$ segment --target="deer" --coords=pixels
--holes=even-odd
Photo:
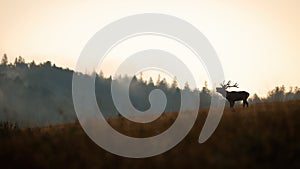
[[[244,108],[246,104],[247,108],[249,104],[248,104],[247,100],[249,96],[249,93],[245,91],[232,91],[230,92],[226,90],[226,89],[234,87],[237,88],[239,88],[237,83],[236,83],[233,85],[231,85],[231,81],[229,80],[225,85],[225,81],[222,81],[224,82],[219,85],[222,87],[217,87],[216,90],[219,93],[228,100],[230,104],[230,108],[233,108],[235,103],[235,101],[243,101],[243,106]]]

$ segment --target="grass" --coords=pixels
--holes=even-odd
[[[207,109],[200,109],[196,123],[186,138],[175,147],[167,152],[163,154],[153,157],[141,159],[133,159],[121,157],[107,152],[99,147],[91,141],[81,128],[79,124],[70,124],[40,128],[34,128],[20,129],[11,125],[2,123],[0,126],[0,156],[1,168],[128,168],[132,169],[137,168],[244,168],[300,168],[300,137],[298,133],[300,128],[300,101],[292,101],[288,102],[268,103],[256,104],[244,109],[238,105],[234,112],[227,108],[216,131],[209,140],[202,144],[197,143],[199,135],[207,114]],[[165,113],[158,119],[151,123],[144,125],[133,123],[123,118],[108,119],[108,122],[116,129],[125,134],[136,137],[146,137],[158,134],[168,128],[173,123],[177,116],[177,113]]]

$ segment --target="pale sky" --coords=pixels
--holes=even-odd
[[[6,52],[11,62],[16,57],[20,55],[29,61],[43,62],[49,60],[59,66],[74,68],[81,51],[89,39],[99,30],[106,25],[123,17],[141,13],[160,13],[172,15],[185,20],[199,29],[208,39],[216,51],[223,66],[226,79],[238,82],[241,88],[247,90],[252,94],[257,93],[263,96],[271,89],[278,85],[295,86],[300,86],[300,74],[299,70],[300,58],[300,1],[295,1],[268,0],[264,1],[254,0],[233,0],[223,1],[219,0],[201,1],[192,1],[188,0],[182,1],[167,0],[163,1],[145,1],[141,0],[119,1],[72,1],[56,0],[50,1],[30,0],[18,1],[0,0],[0,20],[1,24],[0,35],[0,56]],[[119,56],[122,50],[122,45],[119,51],[110,54],[113,59],[107,61],[107,65],[103,67],[104,74],[111,74],[114,68],[125,56]],[[171,43],[163,40],[159,42],[166,49],[170,49]],[[199,87],[207,80],[199,76]],[[145,43],[151,48],[155,43]],[[133,39],[131,44],[142,39]],[[203,75],[203,68],[199,68],[199,72]],[[144,42],[150,39],[146,36]],[[197,73],[196,65],[193,69]],[[152,38],[152,42],[158,39]],[[185,52],[185,58],[189,58]]]

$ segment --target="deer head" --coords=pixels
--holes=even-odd
[[[217,92],[222,94],[225,98],[226,96],[226,89],[231,88],[229,87],[234,87],[238,88],[238,84],[236,83],[233,85],[231,85],[231,80],[229,80],[226,84],[224,80],[221,84],[220,82],[220,86],[222,87],[217,87],[216,90]]]

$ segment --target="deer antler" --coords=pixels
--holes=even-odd
[[[227,88],[227,84],[225,84],[225,80],[221,83],[220,84],[221,87],[226,89]]]
[[[231,87],[235,87],[238,88],[238,84],[236,83],[233,85],[229,85],[231,84],[231,80],[229,80],[226,85],[224,80],[220,85],[222,85],[220,86],[226,89]]]
[[[235,85],[228,85],[228,87],[234,87],[239,88],[237,83],[233,84]]]

